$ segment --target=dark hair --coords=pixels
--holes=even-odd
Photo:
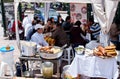
[[[72,17],[68,16],[66,17],[66,21],[70,20],[71,18]]]
[[[94,19],[92,17],[88,19],[90,20],[89,21],[94,23]]]
[[[37,20],[36,24],[37,22],[37,24],[41,22],[41,20]]]
[[[38,16],[34,16],[34,20],[37,20],[38,18]]]
[[[47,20],[48,21],[46,22],[51,21],[49,17]]]
[[[61,16],[62,15],[58,15],[57,18],[59,19]]]
[[[51,16],[50,20],[52,23],[52,19],[55,19],[52,17]]]
[[[81,22],[80,21],[76,21],[74,25],[80,26],[81,24]]]

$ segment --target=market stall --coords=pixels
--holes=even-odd
[[[119,0],[103,0],[105,1],[101,0],[96,0],[98,1],[94,0],[77,0],[73,1],[71,0],[64,1],[66,0],[31,0],[33,1],[25,0],[14,0],[15,14],[15,19],[17,22],[17,9],[20,1],[21,2],[41,2],[46,3],[57,2],[72,3],[91,3],[93,5],[94,13],[97,17],[97,19],[100,24],[102,30],[101,31],[101,35],[100,39],[101,41],[99,42],[103,42],[105,46],[108,45],[108,41],[109,37],[108,38],[108,33],[114,17],[117,7]],[[16,23],[16,31],[17,31],[16,33],[17,43],[20,50],[20,44],[19,40],[20,42],[18,31],[18,26]],[[108,5],[111,4],[111,6]]]
[[[108,33],[110,29],[110,27],[112,23],[117,7],[119,1],[117,0],[104,0],[104,3],[103,0],[74,0],[76,1],[70,0],[66,0],[68,1],[62,0],[31,0],[33,1],[25,0],[14,0],[15,14],[15,19],[17,22],[17,8],[19,4],[19,2],[41,2],[45,3],[56,2],[74,3],[91,3],[93,5],[94,13],[97,17],[97,19],[100,24],[102,30],[101,31],[100,43],[104,44],[102,45],[104,46],[108,46],[108,40],[109,38]],[[71,62],[75,64],[71,64],[72,69],[73,67],[76,68],[75,75],[74,73],[73,77],[77,77],[75,76],[80,73],[93,77],[98,77],[96,76],[101,75],[100,77],[104,77],[109,79],[109,76],[108,75],[111,75],[112,77],[112,79],[115,74],[112,73],[116,73],[117,75],[117,71],[116,60],[114,58],[106,59],[102,59],[98,57],[95,56],[91,57],[87,57],[76,55],[74,60],[75,61]],[[100,66],[101,67],[102,67],[101,65],[106,64],[107,66],[111,65],[111,67],[105,68],[105,71],[111,72],[111,73],[106,76],[103,76],[101,74],[95,75],[97,74],[93,72],[95,72],[94,69],[95,71],[94,67],[99,67],[98,65],[100,64]],[[82,66],[79,67],[81,67],[84,65],[87,65],[85,64],[89,65],[89,64],[89,62],[90,61],[88,61],[88,63],[86,62],[88,60],[90,60],[91,60],[92,63],[95,63],[93,64],[90,64],[91,66],[89,67],[92,67],[92,70],[88,72],[85,72],[85,73],[81,71],[81,69],[80,69],[78,67],[79,63],[75,63],[78,62],[82,62],[80,61],[84,62],[85,63],[81,64]],[[17,31],[16,33],[17,43],[20,50],[21,45],[20,47],[20,41],[18,31],[18,24],[16,24],[16,31]],[[86,61],[84,61],[81,60],[84,59],[87,60]],[[85,69],[90,68],[86,66],[87,67],[83,69]],[[79,61],[76,60],[80,59],[82,59]],[[97,72],[103,71],[101,70]],[[108,5],[111,4],[111,6]],[[79,72],[78,70],[77,72],[78,68],[79,70]],[[85,74],[88,73],[90,74]],[[102,68],[99,68],[101,69],[102,69]],[[103,72],[105,73],[107,72]],[[102,61],[102,64],[101,63]],[[106,63],[107,62],[109,63]]]

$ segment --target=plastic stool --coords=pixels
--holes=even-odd
[[[74,57],[74,53],[72,47],[70,45],[68,48],[64,48],[66,49],[62,52],[64,53],[61,59],[62,60],[69,62],[67,63],[70,64]]]

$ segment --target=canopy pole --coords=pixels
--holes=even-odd
[[[19,32],[18,27],[17,14],[17,10],[19,3],[18,2],[14,2],[14,7],[15,11],[14,9],[15,19],[15,25],[16,35],[17,45],[19,50],[21,51],[20,43]]]

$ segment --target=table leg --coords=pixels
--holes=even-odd
[[[23,70],[22,72],[23,68],[22,67],[23,63],[21,59],[20,62],[20,63],[21,75],[23,78]]]
[[[29,65],[27,60],[27,72],[29,69]]]
[[[60,78],[60,59],[57,63],[57,77]]]

